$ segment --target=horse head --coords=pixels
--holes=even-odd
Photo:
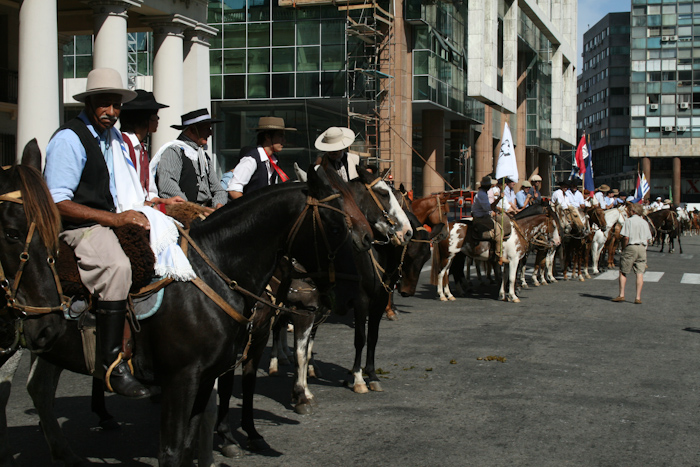
[[[356,295],[359,282],[354,263],[354,251],[351,236],[353,226],[350,217],[345,210],[345,201],[340,193],[332,186],[324,169],[315,170],[311,168],[308,172],[307,178],[308,196],[319,203],[312,206],[313,218],[300,223],[296,231],[300,237],[314,239],[313,247],[309,247],[308,242],[300,242],[290,241],[288,254],[314,273],[312,277],[316,285],[322,293],[323,303],[332,308],[334,304],[347,308]]]
[[[401,207],[392,190],[383,179],[363,170],[358,170],[358,177],[362,187],[357,187],[357,184],[351,184],[358,205],[365,216],[379,236],[388,238],[397,245],[402,245],[409,241],[413,234],[410,223],[404,211]]]
[[[332,170],[330,170],[324,173],[331,185],[343,195],[343,203],[345,212],[349,215],[352,223],[352,233],[354,246],[359,251],[367,251],[371,246],[371,244],[374,239],[371,227],[369,223],[357,204],[346,182]],[[306,183],[308,180],[308,174],[295,163],[294,167],[298,180]],[[314,168],[309,170],[316,170]]]
[[[5,305],[18,319],[41,318],[25,320],[24,334],[28,347],[32,349],[45,349],[51,346],[65,328],[65,323],[61,316],[53,311],[60,311],[67,307],[68,301],[62,295],[54,264],[58,251],[58,235],[61,227],[60,216],[41,174],[41,155],[36,140],[32,140],[25,147],[21,164],[4,169],[0,173],[0,283],[7,301]]]
[[[401,268],[402,274],[398,289],[400,294],[404,297],[412,296],[414,295],[421,271],[423,266],[431,256],[431,250],[430,245],[445,239],[449,233],[449,229],[445,227],[445,224],[440,223],[433,227],[430,232],[424,227],[420,223],[414,214],[409,213],[408,217],[410,221],[414,232],[413,236],[407,245],[403,263]]]

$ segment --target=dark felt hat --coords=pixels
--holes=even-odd
[[[143,110],[157,110],[169,107],[168,105],[158,103],[155,98],[153,93],[138,88],[136,98],[122,105],[122,111]]]
[[[172,128],[180,130],[183,130],[192,125],[200,123],[209,123],[211,124],[223,122],[223,120],[217,119],[213,119],[206,108],[202,108],[185,114],[181,116],[182,124],[180,125],[171,125]]]

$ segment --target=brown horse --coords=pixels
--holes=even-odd
[[[681,228],[677,213],[671,209],[665,209],[649,213],[647,216],[652,223],[656,232],[656,236],[655,240],[660,240],[661,246],[660,252],[663,252],[663,248],[667,236],[669,240],[669,253],[674,253],[674,239],[678,239],[679,250],[681,254],[683,253],[680,238]]]

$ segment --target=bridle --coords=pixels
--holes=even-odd
[[[60,280],[55,265],[55,259],[47,247],[47,262],[53,275],[55,284],[59,297],[61,297],[61,304],[53,307],[38,307],[17,303],[17,293],[26,263],[30,260],[29,248],[36,229],[36,222],[32,221],[29,228],[22,253],[19,255],[20,263],[12,284],[7,278],[0,262],[0,287],[5,293],[6,307],[20,312],[21,318],[28,318],[30,314],[46,314],[58,311],[66,312],[70,307],[71,299],[63,294]],[[7,202],[23,205],[24,201],[22,200],[20,191],[16,191],[0,195],[0,203]]]
[[[383,180],[381,178],[377,178],[369,183],[363,183],[370,194],[376,205],[382,213],[382,214],[389,224],[390,224],[394,231],[396,231],[396,222],[389,214],[379,200],[373,190],[374,185]],[[381,244],[385,244],[390,242],[380,242],[375,239],[374,243]]]

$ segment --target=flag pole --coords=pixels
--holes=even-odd
[[[505,202],[502,201],[505,197],[505,177],[501,179],[502,184],[501,195],[501,207],[502,211],[501,216],[500,242],[500,249],[501,255],[498,260],[500,266],[502,264],[503,250],[504,226],[505,206]]]

